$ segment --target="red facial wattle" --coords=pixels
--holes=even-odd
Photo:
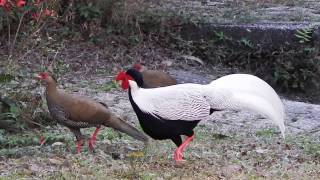
[[[128,89],[129,87],[129,80],[133,80],[133,78],[129,75],[127,75],[124,71],[120,71],[116,77],[115,79],[116,81],[120,81],[120,80],[122,81],[121,86],[124,90]]]

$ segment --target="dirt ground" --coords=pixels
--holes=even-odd
[[[95,153],[91,152],[85,147],[79,155],[75,153],[74,137],[67,128],[58,125],[44,127],[41,131],[49,139],[44,146],[39,146],[38,141],[39,135],[31,131],[14,134],[3,134],[2,141],[8,144],[0,149],[0,173],[1,179],[162,179],[309,179],[317,179],[320,173],[319,160],[319,132],[316,128],[319,124],[317,113],[320,108],[316,105],[301,103],[285,100],[286,107],[288,112],[287,125],[287,137],[284,141],[279,134],[279,130],[267,120],[247,112],[224,112],[213,115],[211,120],[201,123],[196,129],[196,137],[187,150],[185,154],[187,162],[179,166],[173,162],[172,153],[175,147],[171,141],[152,141],[151,145],[147,147],[125,135],[121,135],[105,127],[99,135]],[[134,62],[143,62],[150,68],[162,69],[181,79],[203,82],[212,80],[230,72],[227,68],[201,65],[193,60],[183,59],[184,55],[158,46],[152,43],[144,43],[132,49],[113,47],[100,48],[87,42],[62,42],[59,46],[55,45],[48,47],[50,51],[47,55],[47,60],[43,61],[42,51],[36,51],[19,62],[19,71],[24,71],[25,76],[16,80],[12,85],[18,84],[26,89],[24,93],[34,94],[43,93],[43,87],[32,78],[33,73],[38,73],[44,67],[49,67],[49,61],[53,62],[51,68],[55,70],[61,88],[71,92],[89,96],[107,103],[114,112],[139,127],[136,117],[129,103],[127,93],[111,86],[114,75],[121,69],[127,68]],[[85,133],[88,137],[94,129],[86,129]],[[303,108],[310,112],[305,114]]]

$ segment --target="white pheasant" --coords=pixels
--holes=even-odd
[[[136,113],[143,130],[150,136],[155,139],[171,139],[178,147],[174,154],[174,158],[177,162],[182,160],[182,153],[184,149],[193,138],[194,134],[193,129],[198,123],[201,120],[207,119],[213,112],[227,109],[242,110],[249,110],[258,113],[271,120],[279,127],[284,139],[285,131],[284,118],[285,114],[283,104],[274,89],[264,81],[255,76],[246,74],[234,74],[225,76],[213,81],[209,85],[191,84],[182,84],[158,88],[149,89],[139,88],[143,86],[143,80],[141,74],[134,69],[130,69],[126,72],[120,72],[115,80],[122,80],[122,87],[125,89],[129,88],[129,98],[134,110]],[[181,135],[187,135],[186,141],[182,142]]]

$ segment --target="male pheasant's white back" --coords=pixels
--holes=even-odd
[[[245,109],[251,110],[266,116],[272,120],[275,124],[279,126],[281,132],[283,137],[285,137],[285,131],[284,118],[285,114],[283,104],[277,94],[271,86],[264,81],[257,77],[252,75],[244,74],[232,74],[220,78],[210,83],[209,88],[214,93],[219,92],[220,96],[226,97],[223,102],[226,104],[217,104],[218,108],[223,108],[224,105],[226,108]],[[211,95],[211,97],[217,96],[217,94]]]

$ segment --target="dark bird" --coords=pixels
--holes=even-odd
[[[62,90],[57,88],[57,83],[47,72],[43,72],[38,75],[38,79],[45,82],[46,87],[46,91],[45,91],[48,108],[51,115],[58,123],[63,125],[69,128],[73,132],[76,137],[77,143],[77,152],[79,153],[83,144],[83,136],[80,130],[81,128],[96,127],[96,129],[89,140],[89,149],[94,150],[93,146],[96,140],[96,137],[101,126],[102,125],[106,126],[127,134],[138,140],[145,142],[148,142],[148,137],[141,132],[118,117],[114,114],[107,108],[105,104],[97,102],[88,98],[72,94],[67,94]]]
[[[246,74],[233,74],[225,76],[213,81],[209,84],[205,85],[195,84],[182,84],[158,88],[147,89],[143,88],[144,82],[142,74],[133,67],[126,72],[122,71],[117,75],[116,80],[121,82],[123,89],[128,89],[129,97],[130,102],[137,116],[141,126],[145,133],[154,139],[161,140],[170,139],[176,144],[177,148],[174,153],[174,159],[177,161],[183,161],[183,152],[186,147],[194,138],[194,129],[200,121],[206,119],[215,112],[228,109],[241,110],[250,110],[260,114],[273,121],[280,129],[283,136],[285,131],[284,116],[285,115],[283,105],[277,93],[264,81],[255,76]],[[181,135],[188,136],[183,142]]]
[[[177,81],[172,77],[168,74],[162,71],[156,70],[149,70],[144,66],[140,64],[136,63],[138,64],[134,64],[133,68],[134,68],[142,74],[143,79],[144,83],[142,88],[150,88],[163,87],[177,84]]]

